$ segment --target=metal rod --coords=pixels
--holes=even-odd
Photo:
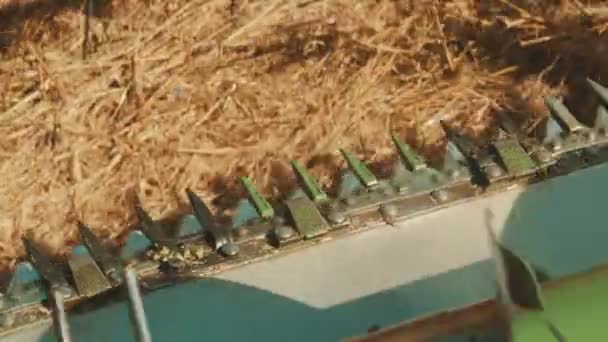
[[[136,272],[130,268],[125,269],[125,275],[128,292],[129,306],[129,310],[131,322],[134,329],[135,337],[138,342],[150,342],[152,341],[144,311],[143,302],[138,285]]]
[[[52,292],[53,312],[54,328],[57,339],[61,342],[69,342],[72,340],[70,334],[70,330],[64,303],[65,293],[60,289],[53,289]]]

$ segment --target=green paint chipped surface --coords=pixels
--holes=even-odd
[[[306,197],[300,197],[292,199],[286,201],[286,204],[290,212],[297,229],[305,238],[312,238],[324,234],[329,228],[329,226],[323,218],[312,201]]]
[[[296,161],[292,161],[291,163],[294,170],[297,176],[305,190],[312,200],[317,203],[322,202],[328,200],[328,197],[326,193],[322,191],[322,190],[316,181],[313,176],[308,173],[305,168]]]
[[[519,143],[515,140],[506,140],[495,142],[494,145],[502,161],[510,174],[514,175],[518,175],[534,169],[536,166],[535,162],[531,159],[527,153]]]

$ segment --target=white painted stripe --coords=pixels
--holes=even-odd
[[[406,221],[395,227],[386,225],[366,232],[327,242],[300,251],[225,272],[215,277],[252,286],[275,293],[317,308],[325,308],[376,293],[491,258],[491,251],[489,246],[485,218],[486,209],[492,210],[498,236],[514,202],[522,190],[513,190],[490,197],[479,199]]]

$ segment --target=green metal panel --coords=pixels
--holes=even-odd
[[[552,342],[559,341],[558,335],[565,341],[597,341],[605,339],[608,335],[608,326],[604,323],[608,315],[608,297],[605,292],[608,287],[608,270],[590,276],[583,277],[569,283],[565,286],[546,288],[543,291],[545,309],[541,311],[533,311],[525,312],[515,317],[513,324],[514,341],[519,342],[535,341],[542,342]]]

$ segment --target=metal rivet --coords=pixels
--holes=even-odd
[[[343,223],[346,219],[346,217],[344,213],[340,211],[336,210],[332,210],[328,215],[328,219],[333,223],[335,224],[339,224]]]
[[[395,193],[395,189],[391,186],[390,185],[386,185],[383,190],[383,194],[386,195],[391,195]]]
[[[447,191],[443,190],[438,190],[431,193],[431,196],[435,199],[439,201],[445,201],[448,199],[448,195]]]
[[[73,294],[73,292],[71,288],[67,286],[59,286],[57,289],[58,293],[62,294],[65,297],[63,298],[68,298],[72,296]]]
[[[118,275],[117,271],[111,270],[108,274],[108,276],[113,283],[118,284],[122,281],[121,280],[119,274]]]
[[[10,313],[4,313],[0,318],[0,325],[5,328],[7,328],[11,327],[14,323],[14,318],[12,314]]]
[[[588,142],[594,142],[597,138],[597,133],[591,130],[585,133],[585,137]]]
[[[398,210],[396,206],[391,204],[386,204],[388,205],[382,205],[380,209],[381,212],[384,217],[387,218],[391,219],[397,216],[398,212]]]
[[[555,152],[560,150],[563,146],[563,143],[561,139],[556,139],[550,143],[549,146],[551,150]]]
[[[497,165],[490,165],[486,170],[488,174],[491,178],[496,178],[502,175],[503,174],[503,170]]]
[[[348,205],[353,205],[357,203],[357,201],[356,197],[352,196],[351,196],[344,198],[344,202]]]
[[[461,176],[461,172],[460,168],[455,168],[448,170],[448,177],[451,179],[455,179]]]
[[[176,269],[182,269],[186,267],[186,262],[183,260],[177,258],[173,258],[168,261],[168,264],[171,268]]]
[[[547,162],[551,160],[552,156],[548,151],[544,150],[540,150],[535,153],[535,158],[541,162]]]
[[[220,252],[228,256],[234,256],[239,253],[239,249],[237,245],[231,242],[229,242],[220,247]]]
[[[234,230],[236,235],[239,237],[243,237],[248,235],[249,234],[249,230],[244,227],[241,226]]]
[[[281,226],[277,226],[274,230],[274,233],[276,237],[282,240],[287,239],[293,236],[295,233],[294,229],[289,226],[283,225],[279,225]]]
[[[278,226],[283,225],[285,222],[285,218],[282,216],[275,216],[273,219],[273,225]]]

